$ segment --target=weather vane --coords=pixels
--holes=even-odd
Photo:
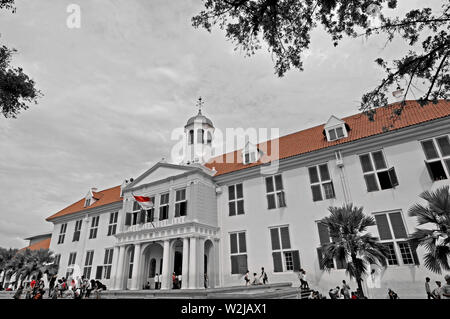
[[[199,113],[201,113],[201,109],[204,104],[204,103],[201,96],[200,96],[197,102],[197,103],[196,107],[197,106],[199,110]]]

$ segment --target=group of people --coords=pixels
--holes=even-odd
[[[428,300],[429,299],[450,299],[450,275],[446,275],[444,278],[446,282],[443,286],[441,282],[442,281],[435,281],[436,285],[436,287],[432,290],[431,291],[430,282],[432,280],[428,277],[425,278],[425,288]]]
[[[247,286],[250,285],[258,285],[267,284],[268,282],[268,278],[267,274],[264,269],[264,267],[261,268],[261,272],[258,276],[258,273],[254,272],[253,275],[253,279],[250,279],[250,272],[251,271],[247,270],[244,276],[245,285]]]
[[[83,276],[81,277],[67,279],[63,277],[58,280],[56,276],[52,276],[49,282],[48,291],[48,298],[54,299],[63,298],[69,298],[76,299],[89,298],[93,292],[96,298],[100,298],[100,293],[102,290],[106,290],[106,286],[102,284],[99,280],[89,280]],[[25,293],[24,298],[27,299],[43,299],[45,292],[45,284],[43,279],[37,280],[33,279],[29,282],[25,282],[20,285],[12,298],[18,299],[22,299],[22,294]]]
[[[359,288],[355,289],[357,290],[352,292],[350,287],[344,279],[342,282],[342,287],[336,286],[335,288],[331,288],[329,291],[329,295],[331,299],[367,299]]]

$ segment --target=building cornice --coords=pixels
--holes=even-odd
[[[387,132],[332,146],[318,150],[293,156],[279,160],[278,172],[311,165],[335,159],[335,151],[340,150],[343,157],[368,151],[379,148],[431,137],[437,135],[450,131],[450,116],[422,123]],[[271,163],[246,168],[214,177],[213,180],[219,185],[221,185],[245,179],[260,177],[266,175],[260,171],[266,167],[270,167]]]
[[[96,207],[92,208],[90,208],[80,211],[71,213],[67,215],[56,217],[49,220],[47,221],[54,223],[54,224],[64,222],[70,221],[75,219],[79,219],[87,216],[101,214],[106,212],[110,212],[112,210],[119,210],[122,208],[123,204],[123,200],[115,202]]]

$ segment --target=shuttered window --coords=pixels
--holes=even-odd
[[[61,224],[60,231],[58,239],[58,244],[62,244],[64,243],[65,235],[67,227],[67,223],[63,223],[65,224]]]
[[[324,199],[330,199],[335,198],[335,193],[333,184],[328,168],[328,164],[320,164],[322,165],[313,166],[308,168],[309,176],[311,185],[312,197],[313,201],[320,201]]]
[[[85,262],[83,272],[84,277],[88,279],[90,279],[91,275],[92,264],[93,264],[94,251],[91,250],[86,252]]]
[[[91,226],[89,234],[89,239],[95,239],[97,236],[98,227],[99,223],[99,217],[101,216],[93,216],[91,220]]]
[[[372,192],[380,190],[390,189],[395,187],[399,185],[399,183],[396,172],[394,167],[388,168],[384,155],[382,151],[376,151],[371,153],[360,155],[360,161],[366,186],[368,192]]]
[[[397,265],[419,265],[419,260],[416,251],[412,249],[407,240],[408,236],[401,212],[391,212],[376,214],[375,218],[381,243],[385,245],[388,249],[387,260],[388,265],[394,266]]]
[[[266,190],[266,194],[268,206],[268,209],[272,209],[276,208],[285,207],[286,203],[285,194],[281,174],[270,176],[265,178]]]
[[[186,189],[176,190],[175,212],[175,217],[186,216],[187,214],[187,206],[186,193]]]
[[[327,244],[331,242],[332,241],[328,227],[328,226],[321,222],[317,222],[317,226],[319,235],[320,245],[322,246]],[[346,263],[346,262],[336,258],[333,260],[329,260],[327,266],[328,268],[345,269],[347,264]],[[322,269],[324,268],[322,264],[321,264],[324,257],[323,256],[323,251],[322,247],[318,247],[320,248],[317,248],[318,258],[320,268]],[[337,239],[332,240],[336,241]]]
[[[112,262],[113,256],[113,248],[108,248],[106,249],[105,250],[104,260],[103,271],[103,278],[106,279],[110,279],[111,275]]]
[[[231,274],[245,274],[247,271],[247,259],[246,236],[246,232],[236,232],[234,233],[230,233],[230,244]]]
[[[169,193],[165,193],[160,196],[159,219],[160,220],[164,220],[168,219],[169,211]]]
[[[427,140],[421,142],[422,147],[425,155],[425,165],[430,177],[432,181],[436,181],[448,179],[450,175],[450,141],[448,135],[443,136]]]
[[[271,238],[272,256],[273,260],[274,272],[292,271],[296,271],[300,269],[300,259],[298,250],[292,250],[290,239],[289,228],[288,226],[283,226],[279,227],[270,228],[269,230]]]
[[[243,189],[243,185],[244,184],[241,183],[237,184],[228,186],[229,202],[229,216],[241,215],[244,214],[244,206]]]
[[[118,217],[118,212],[112,212],[114,213],[110,213],[109,223],[108,227],[108,231],[107,236],[111,236],[116,234]]]

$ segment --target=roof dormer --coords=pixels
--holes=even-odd
[[[260,159],[262,155],[262,151],[259,150],[256,145],[253,144],[249,142],[248,141],[246,145],[242,151],[242,157],[243,163],[244,165],[249,164],[256,162]]]
[[[85,200],[84,207],[88,207],[92,205],[94,202],[100,198],[100,195],[101,194],[97,193],[97,188],[91,188],[88,192],[85,197]]]
[[[348,133],[349,129],[348,125],[342,120],[332,115],[327,122],[324,127],[324,134],[329,142],[341,139],[342,138],[348,137]]]

